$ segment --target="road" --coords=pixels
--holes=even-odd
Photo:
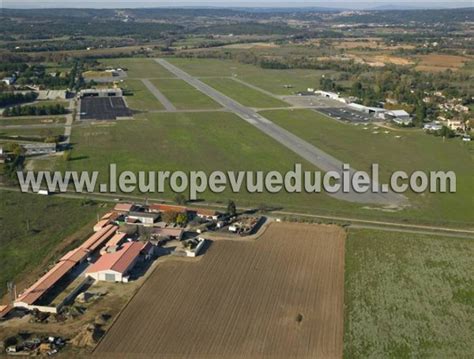
[[[176,107],[155,87],[151,82],[150,80],[146,79],[142,79],[143,84],[144,84],[151,93],[157,98],[159,102],[161,102],[167,111],[176,111]]]
[[[274,139],[306,160],[324,172],[335,171],[342,174],[342,162],[318,148],[289,132],[265,118],[252,109],[246,107],[204,83],[163,59],[155,59],[155,61],[179,78],[185,81],[223,106],[231,111],[250,124]],[[338,199],[352,202],[363,203],[367,203],[385,206],[398,206],[407,204],[407,200],[404,196],[393,193],[374,193],[370,192],[362,193],[357,193],[352,190],[347,193],[339,192],[328,194]]]
[[[399,232],[437,236],[474,239],[474,230],[463,228],[445,227],[426,225],[422,225],[375,220],[347,217],[321,215],[287,211],[272,211],[271,214],[266,216],[275,220],[282,217],[304,217],[310,219],[326,222],[339,223],[347,223],[349,228],[362,229],[370,229],[393,232]],[[57,193],[52,196],[57,197],[76,199],[88,199],[102,202],[117,203],[118,196],[121,201],[140,203],[165,203],[174,204],[172,200],[131,195],[100,193],[77,193],[73,191],[69,191],[65,193]],[[199,207],[203,207],[216,208],[225,210],[228,206],[216,203],[199,202]],[[20,187],[12,187],[0,186],[0,191],[20,192]],[[254,208],[239,207],[239,211],[253,211]]]

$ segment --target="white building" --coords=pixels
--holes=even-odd
[[[129,242],[122,245],[119,249],[114,252],[104,254],[93,264],[86,270],[86,276],[90,277],[98,281],[121,282],[128,282],[130,272],[142,256],[147,257],[151,256],[153,249],[153,245],[149,242],[145,243],[141,242]]]
[[[423,128],[428,131],[436,131],[441,130],[443,126],[438,122],[433,122],[425,124]]]
[[[389,111],[385,112],[385,118],[391,120],[396,123],[400,125],[408,125],[412,123],[412,119],[408,113],[404,110],[391,110],[393,111]]]
[[[29,143],[27,144],[23,144],[22,146],[25,150],[25,155],[36,155],[51,154],[56,153],[56,149],[57,147],[56,143]]]
[[[146,212],[130,212],[128,216],[128,218],[135,220],[137,220],[143,224],[148,225],[153,225],[156,220],[158,219],[159,215],[158,213]]]

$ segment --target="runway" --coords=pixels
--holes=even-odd
[[[244,106],[194,77],[163,59],[156,59],[154,60],[179,78],[185,81],[223,106],[234,113],[247,122],[274,139],[312,164],[324,172],[335,171],[342,174],[342,162],[330,155],[279,126],[262,116],[253,110]],[[375,193],[371,192],[361,193],[357,193],[352,190],[346,193],[342,191],[328,194],[338,199],[351,202],[384,205],[401,205],[406,204],[407,200],[405,196],[391,192],[387,193]]]

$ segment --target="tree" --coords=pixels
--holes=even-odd
[[[164,222],[171,223],[175,223],[177,219],[178,215],[178,213],[174,211],[166,211],[162,213],[162,219]]]
[[[231,216],[235,216],[237,212],[236,206],[234,201],[230,200],[228,202],[227,209],[227,213]]]
[[[180,193],[175,196],[175,202],[179,204],[179,205],[183,205],[186,204],[187,200],[185,196],[182,194]]]
[[[423,122],[426,117],[427,113],[426,105],[425,104],[423,101],[419,101],[416,107],[415,114],[415,125],[417,126],[421,126]]]
[[[178,225],[182,226],[186,225],[188,219],[186,214],[184,213],[179,213],[176,217],[175,221]]]

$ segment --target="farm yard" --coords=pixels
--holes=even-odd
[[[417,234],[392,233],[370,230],[350,230],[346,244],[345,277],[345,322],[344,357],[350,358],[387,357],[402,358],[421,357],[466,358],[471,356],[474,351],[474,340],[471,334],[474,323],[474,279],[472,261],[474,246],[472,240],[451,238],[433,237]]]
[[[201,259],[189,262],[174,260],[161,263],[126,307],[94,352],[97,357],[134,357],[157,356],[161,358],[257,358],[270,356],[274,358],[337,358],[342,355],[343,311],[344,231],[334,226],[282,224],[272,224],[261,237],[254,241],[214,241]]]

